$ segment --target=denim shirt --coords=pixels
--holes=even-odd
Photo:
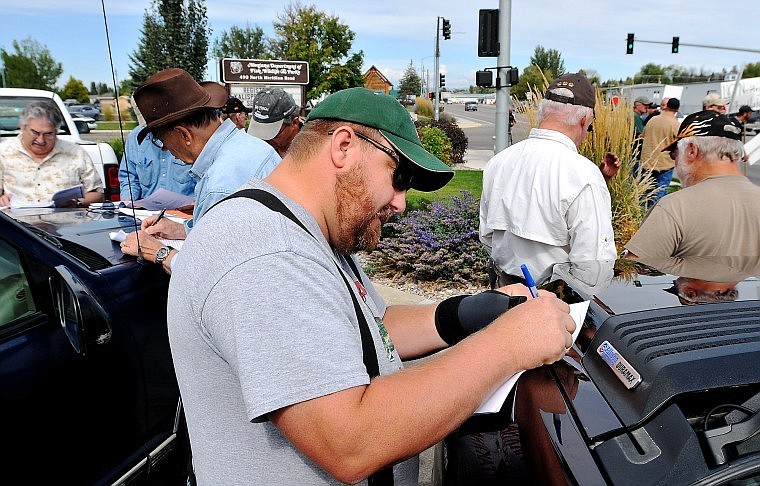
[[[191,178],[189,171],[192,166],[177,159],[168,151],[163,151],[152,143],[152,134],[148,134],[141,144],[137,144],[137,135],[144,126],[138,126],[129,133],[125,145],[125,151],[119,167],[120,196],[122,200],[138,200],[147,197],[160,188],[188,196],[193,196],[195,188],[195,180]]]
[[[281,160],[277,152],[267,143],[248,134],[243,130],[239,130],[231,120],[226,119],[207,142],[190,170],[191,177],[196,181],[195,192],[195,206],[192,219],[185,223],[185,229],[188,234],[193,226],[209,208],[225,197],[233,193],[246,182],[252,178],[262,179],[271,173]]]

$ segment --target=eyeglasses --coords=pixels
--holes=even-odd
[[[382,151],[388,155],[398,164],[400,161],[398,154],[392,149],[383,145],[367,136],[357,131],[353,132],[361,139],[371,144],[378,149]],[[335,130],[331,130],[326,133],[330,135],[334,134]]]
[[[677,157],[678,150],[677,146],[675,147],[669,151],[669,155],[671,159],[675,161]]]
[[[27,130],[34,140],[38,139],[41,135],[42,136],[44,140],[50,141],[56,137],[56,132],[39,132],[30,128],[27,128]]]
[[[389,147],[383,145],[358,131],[354,131],[357,137],[369,143],[389,156],[397,163],[392,175],[392,184],[395,189],[402,192],[411,189],[413,178],[413,169],[410,164],[401,161],[397,152]],[[326,133],[331,136],[336,130],[331,130]]]

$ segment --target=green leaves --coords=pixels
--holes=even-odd
[[[63,71],[62,65],[54,60],[48,48],[30,37],[21,41],[13,41],[14,53],[9,53],[4,49],[0,49],[0,53],[5,69],[7,87],[15,87],[41,89],[54,91],[56,83]]]

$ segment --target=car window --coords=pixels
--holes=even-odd
[[[0,329],[20,318],[33,314],[37,310],[34,303],[28,280],[21,264],[20,256],[17,250],[4,241],[0,240]]]
[[[5,137],[16,136],[19,132],[19,119],[24,108],[27,104],[33,101],[39,101],[39,98],[13,97],[0,97],[0,136]],[[58,131],[58,135],[69,135],[70,133],[65,121],[62,121]],[[64,117],[59,113],[62,119]]]

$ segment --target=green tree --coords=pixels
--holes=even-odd
[[[93,80],[90,84],[90,88],[89,93],[94,95],[98,94],[96,83]]]
[[[565,73],[565,69],[564,62],[559,51],[555,49],[546,49],[540,45],[535,48],[533,56],[530,59],[530,63],[539,67],[544,73],[549,81]],[[549,77],[549,72],[551,72],[553,76]]]
[[[277,16],[273,24],[276,37],[270,40],[270,50],[273,58],[277,59],[308,62],[310,81],[307,87],[307,99],[315,99],[323,93],[330,93],[351,87],[362,86],[364,81],[361,69],[363,62],[363,52],[350,53],[355,34],[346,24],[341,23],[337,16],[330,16],[317,10],[315,6],[304,6],[297,2],[286,6],[283,12]]]
[[[89,92],[84,84],[81,80],[75,79],[72,75],[70,77],[60,93],[61,99],[75,99],[82,103],[89,103],[90,99]]]
[[[251,28],[248,23],[244,29],[237,26],[232,26],[229,31],[223,31],[220,37],[215,40],[213,50],[215,56],[220,59],[224,58],[247,59],[269,59],[270,57],[267,47],[267,41],[264,36],[264,31],[258,26]]]
[[[536,65],[532,65],[525,68],[518,78],[518,83],[510,88],[510,95],[515,98],[522,100],[526,99],[526,95],[528,92],[535,91],[543,92],[545,84],[544,75],[548,81],[549,80],[553,79],[553,72],[543,73]]]
[[[0,55],[5,67],[6,83],[7,87],[18,87],[51,90],[55,90],[55,85],[63,70],[61,63],[56,62],[47,47],[29,37],[21,41],[13,41],[14,52],[10,53],[4,49],[0,49]]]
[[[415,69],[412,61],[410,61],[409,65],[399,82],[399,93],[401,96],[410,95],[418,95],[421,93],[422,85],[421,80]]]
[[[130,61],[129,74],[132,80],[131,87],[137,87],[157,71],[172,67],[184,68],[194,78],[199,81],[204,78],[207,64],[208,39],[211,33],[208,23],[204,0],[152,0],[150,8],[145,10],[143,27],[137,49],[129,55]]]
[[[748,63],[745,67],[743,73],[743,78],[760,77],[760,62],[756,63]]]
[[[666,68],[660,65],[652,63],[647,63],[634,75],[633,79],[635,83],[662,83],[667,84],[671,82],[671,78],[666,71]]]

